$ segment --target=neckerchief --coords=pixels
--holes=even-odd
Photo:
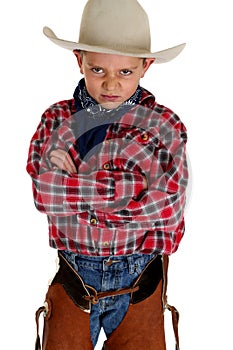
[[[81,79],[74,92],[75,103],[77,111],[73,124],[73,129],[76,139],[76,143],[75,147],[80,154],[81,158],[86,160],[94,153],[98,152],[100,144],[104,141],[109,125],[117,121],[124,114],[137,104],[139,104],[142,94],[142,90],[140,86],[138,86],[134,94],[130,98],[115,109],[106,109],[96,102],[89,94],[86,88],[84,79]]]
[[[141,98],[142,92],[142,90],[140,86],[138,86],[134,94],[126,101],[121,104],[121,105],[114,109],[106,109],[96,102],[96,100],[91,97],[87,91],[84,78],[80,80],[80,81],[74,92],[73,97],[74,97],[77,110],[84,109],[86,110],[91,118],[96,119],[107,118],[112,116],[117,112],[126,107],[131,107],[137,104],[139,104]]]

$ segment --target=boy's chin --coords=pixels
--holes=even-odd
[[[106,109],[115,109],[121,105],[123,103],[121,102],[103,102],[105,103],[101,103],[101,106]]]

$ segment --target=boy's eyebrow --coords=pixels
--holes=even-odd
[[[134,70],[138,68],[138,66],[134,66],[132,67],[122,68],[125,69]]]
[[[91,67],[95,66],[96,68],[96,66],[100,67],[100,65],[95,64],[91,62],[86,62],[87,66],[93,66]]]
[[[87,66],[92,67],[105,68],[100,65],[96,64],[95,64],[91,62],[86,62]],[[119,69],[122,70],[126,70],[126,69],[130,70],[134,70],[138,68],[138,66],[135,66],[131,67],[123,67]]]

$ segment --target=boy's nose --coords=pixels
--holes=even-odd
[[[105,90],[110,91],[114,91],[116,88],[118,84],[117,78],[113,76],[109,76],[108,78],[107,76],[103,83],[103,86]]]

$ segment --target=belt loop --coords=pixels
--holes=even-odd
[[[129,274],[134,274],[135,270],[135,264],[133,256],[127,256],[128,266]]]

